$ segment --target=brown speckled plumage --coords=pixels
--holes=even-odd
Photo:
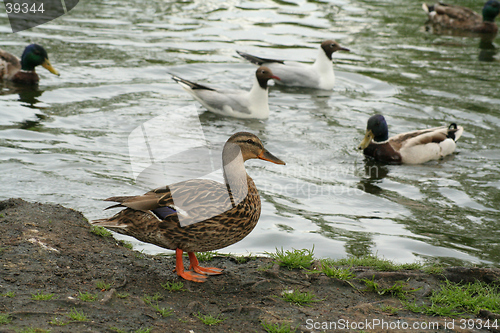
[[[257,224],[261,211],[261,203],[257,189],[252,179],[248,175],[248,194],[242,202],[231,208],[227,189],[223,184],[212,181],[195,182],[201,192],[205,189],[218,198],[212,203],[218,203],[230,209],[209,219],[186,226],[181,228],[177,214],[173,214],[160,221],[151,211],[145,211],[126,208],[107,220],[105,226],[116,232],[132,236],[144,242],[151,243],[167,249],[174,250],[178,248],[188,252],[199,252],[217,250],[233,244],[241,240],[249,234]],[[213,206],[200,205],[188,213],[208,215]],[[115,228],[111,224],[116,224]]]
[[[456,5],[441,3],[437,3],[433,5],[423,4],[423,8],[428,14],[428,19],[427,23],[431,25],[438,26],[445,29],[452,29],[476,33],[493,34],[497,34],[498,28],[494,21],[495,16],[498,15],[499,5],[498,1],[488,1],[483,9],[483,16],[466,7]]]
[[[223,165],[225,184],[205,179],[194,179],[158,188],[140,196],[111,197],[105,200],[120,203],[108,208],[127,207],[110,218],[94,221],[94,225],[102,226],[145,242],[177,251],[177,273],[184,278],[198,282],[202,282],[206,278],[200,274],[220,274],[220,269],[199,267],[193,252],[211,251],[223,248],[242,240],[253,230],[259,219],[261,211],[261,202],[255,183],[246,173],[243,162],[249,159],[256,158],[279,164],[285,164],[266,150],[259,139],[251,133],[239,132],[230,137],[223,148]],[[199,274],[185,272],[182,263],[182,250],[189,253],[192,268]],[[170,210],[164,217],[159,212],[160,208]]]

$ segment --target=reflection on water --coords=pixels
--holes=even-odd
[[[381,194],[384,190],[376,184],[382,183],[382,180],[388,175],[389,171],[388,166],[375,161],[369,158],[366,158],[364,167],[365,175],[360,177],[358,188],[370,194],[377,195]]]
[[[481,61],[491,62],[496,60],[495,59],[494,57],[497,53],[497,49],[493,43],[494,37],[495,36],[491,36],[489,37],[485,37],[481,38],[479,44],[479,48],[480,50],[478,59]]]
[[[426,17],[418,3],[407,0],[387,1],[226,1],[179,1],[163,3],[127,1],[118,3],[105,1],[81,2],[68,15],[19,34],[7,33],[8,17],[0,15],[0,36],[2,48],[19,55],[28,43],[37,42],[48,50],[52,64],[61,72],[60,78],[40,71],[41,81],[38,87],[16,87],[6,82],[0,83],[0,172],[2,176],[2,198],[22,197],[32,201],[56,202],[81,211],[90,219],[106,217],[104,198],[117,195],[139,195],[157,183],[150,178],[139,179],[130,156],[129,137],[134,130],[159,118],[170,120],[156,130],[168,137],[157,141],[161,157],[163,182],[196,175],[199,170],[191,169],[193,158],[199,158],[193,147],[218,147],[237,131],[251,131],[260,137],[268,149],[288,163],[283,167],[248,161],[246,165],[262,196],[262,216],[252,235],[222,251],[236,253],[274,251],[275,247],[313,248],[318,257],[374,254],[402,262],[422,260],[500,265],[499,220],[500,102],[498,91],[496,40],[472,36],[437,34],[425,30]],[[199,83],[222,88],[250,89],[256,68],[236,56],[236,49],[265,57],[313,62],[320,42],[332,38],[352,51],[333,55],[337,84],[332,92],[273,86],[269,91],[270,118],[264,121],[224,118],[205,111],[169,77],[173,72]],[[363,135],[368,117],[379,112],[390,119],[390,133],[399,133],[457,122],[465,128],[454,155],[419,166],[382,165],[367,159],[356,149]],[[150,253],[161,249],[133,243]],[[221,162],[215,148],[211,161]],[[178,140],[168,139],[179,133]],[[186,105],[196,112],[186,112]],[[193,149],[194,154],[182,154]]]

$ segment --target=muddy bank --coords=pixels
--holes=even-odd
[[[184,282],[183,291],[168,291],[161,284],[181,281],[174,273],[174,258],[167,256],[150,256],[128,249],[112,238],[99,236],[91,232],[89,223],[81,213],[58,205],[30,203],[17,198],[0,202],[0,332],[20,332],[26,328],[64,332],[265,332],[261,323],[289,323],[300,332],[322,332],[324,322],[341,324],[347,321],[368,324],[364,331],[375,332],[403,332],[402,323],[409,326],[435,323],[435,328],[412,330],[416,332],[488,332],[486,329],[461,329],[457,320],[454,329],[449,329],[452,318],[434,317],[413,313],[403,308],[398,298],[366,291],[359,278],[373,279],[381,286],[392,286],[397,281],[404,281],[406,289],[418,290],[412,293],[415,301],[423,301],[445,278],[455,281],[478,279],[485,282],[499,284],[500,270],[477,268],[448,268],[440,275],[432,275],[419,271],[378,272],[365,267],[352,268],[357,278],[351,284],[319,274],[308,274],[303,270],[289,270],[276,265],[268,258],[253,258],[247,261],[229,257],[216,257],[208,265],[225,269],[223,275],[209,277],[206,283]],[[307,306],[300,306],[284,301],[281,296],[284,290],[297,290],[314,293],[316,301]],[[209,326],[197,317],[201,314],[224,319],[221,323]],[[84,315],[87,319],[80,321],[71,318],[71,313]],[[50,299],[37,299],[43,295],[53,294]],[[495,318],[494,314],[484,313],[480,316]],[[359,332],[361,327],[350,331]]]

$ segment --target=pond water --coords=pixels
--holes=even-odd
[[[146,183],[136,181],[138,164],[132,165],[129,156],[129,136],[144,123],[162,121],[165,141],[158,141],[157,146],[180,153],[202,143],[217,147],[236,131],[251,131],[259,136],[271,152],[287,163],[286,167],[260,161],[247,161],[247,169],[260,191],[263,203],[260,222],[250,236],[220,252],[261,254],[280,248],[313,248],[317,257],[343,258],[349,255],[375,254],[398,262],[435,261],[457,264],[500,265],[500,138],[499,57],[494,43],[481,42],[477,37],[438,35],[425,30],[426,15],[415,1],[289,0],[226,1],[212,0],[178,1],[93,1],[81,1],[70,13],[44,25],[12,35],[6,14],[0,14],[0,47],[19,55],[31,41],[46,46],[53,66],[62,73],[59,78],[40,68],[40,87],[22,89],[0,82],[0,170],[2,186],[0,198],[21,197],[30,201],[58,203],[83,212],[89,220],[111,216],[102,199],[116,195],[138,195],[149,189]],[[214,87],[250,89],[255,67],[236,56],[236,50],[267,57],[309,62],[314,60],[320,42],[332,38],[352,51],[334,53],[337,84],[333,91],[270,87],[270,118],[263,121],[226,118],[207,113],[170,78],[170,73]],[[376,113],[385,114],[391,134],[456,123],[466,128],[455,153],[443,160],[415,166],[380,165],[366,160],[357,148],[364,135],[367,118]],[[166,250],[134,242],[137,248],[151,254]],[[480,11],[482,5],[470,0],[455,2]],[[174,167],[181,174],[191,166],[180,159]]]

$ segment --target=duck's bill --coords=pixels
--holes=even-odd
[[[60,75],[58,71],[52,67],[49,60],[48,59],[44,59],[46,60],[42,63],[42,67],[46,68],[48,71],[54,74],[59,76]]]
[[[350,52],[350,49],[344,47],[340,47],[340,49],[338,50],[343,51]]]
[[[271,78],[275,80],[282,80],[280,78],[274,75],[272,75]]]
[[[367,130],[365,136],[363,140],[358,147],[358,149],[365,149],[371,142],[374,137],[373,133],[371,130]]]
[[[257,158],[271,162],[276,164],[285,165],[285,162],[284,162],[266,150],[265,150],[257,156],[259,157]]]

